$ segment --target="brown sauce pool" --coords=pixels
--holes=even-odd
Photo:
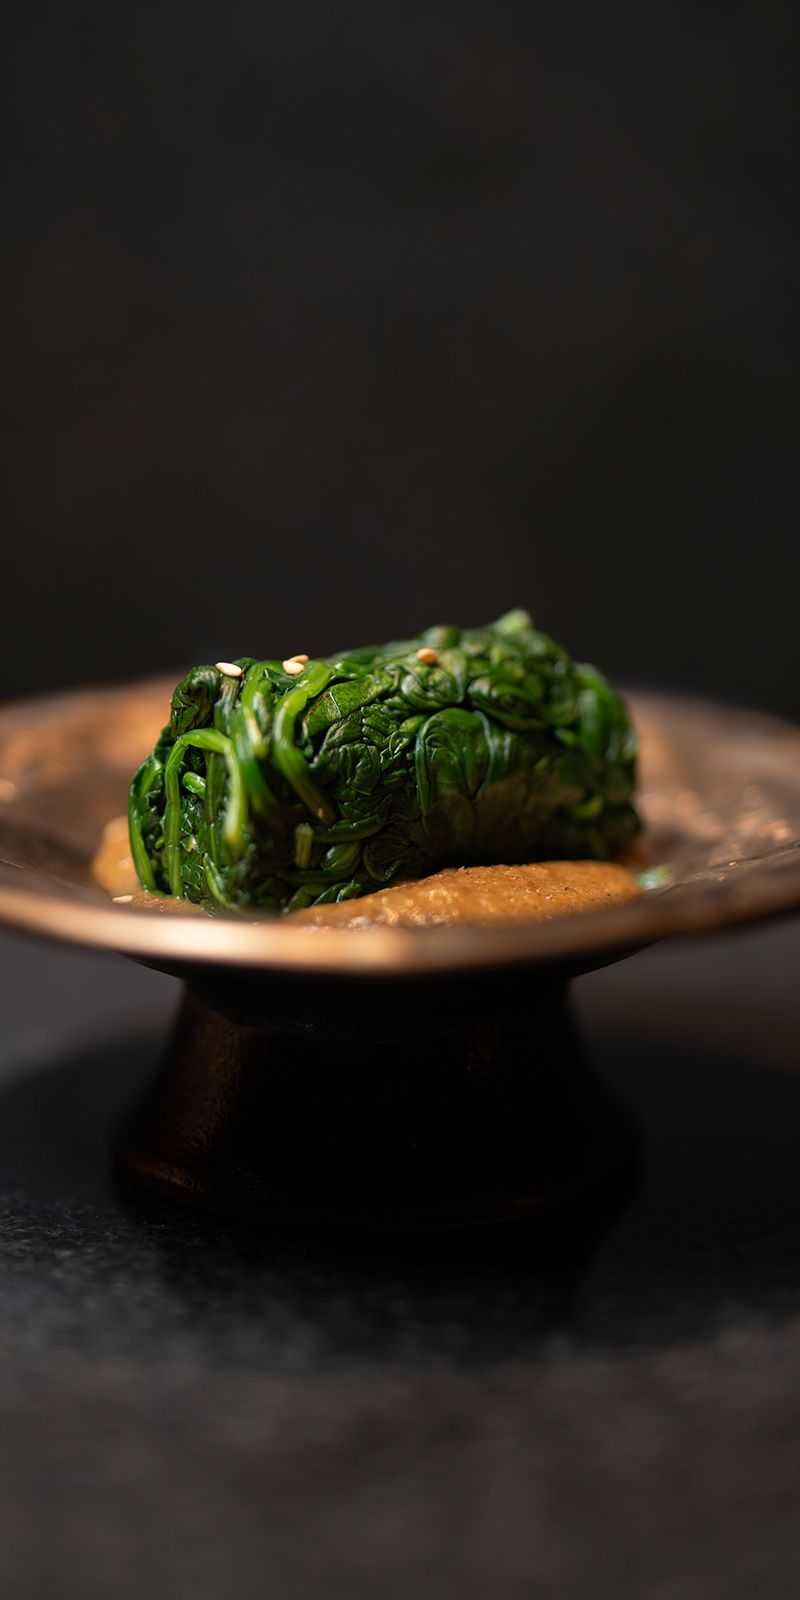
[[[620,864],[591,861],[567,861],[511,865],[478,866],[446,869],[424,879],[401,883],[358,899],[293,912],[291,922],[314,926],[362,929],[371,925],[411,927],[514,920],[541,921],[628,901],[642,893],[634,875]],[[92,866],[94,879],[120,904],[165,913],[197,913],[200,908],[167,896],[150,895],[140,889],[128,848],[127,819],[119,816],[107,824]]]
[[[642,892],[632,874],[620,865],[590,861],[538,862],[526,865],[494,865],[446,869],[421,880],[401,883],[363,898],[310,908],[293,914],[293,921],[312,925],[359,928],[369,925],[414,927],[469,922],[485,923],[512,919],[541,921],[630,900]]]

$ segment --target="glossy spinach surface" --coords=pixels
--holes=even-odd
[[[349,651],[287,670],[287,662],[240,657],[232,674],[212,665],[192,668],[173,693],[170,721],[130,784],[130,844],[140,881],[149,890],[227,909],[285,911],[370,893],[397,880],[420,877],[447,865],[608,856],[618,853],[640,828],[634,805],[637,743],[624,701],[594,667],[575,663],[563,648],[535,627],[527,613],[515,610],[489,626],[470,630],[435,625],[412,640]]]

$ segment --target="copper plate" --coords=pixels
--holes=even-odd
[[[172,679],[17,703],[0,711],[0,918],[11,927],[85,946],[115,950],[171,970],[214,968],[399,976],[518,965],[585,968],[666,936],[694,934],[787,912],[800,905],[800,731],[774,718],[699,701],[634,693],[630,698],[642,741],[642,808],[647,826],[647,861],[663,869],[660,886],[630,904],[542,923],[408,930],[377,928],[360,932],[293,926],[290,920],[155,914],[114,904],[92,880],[90,865],[106,821],[124,810],[128,775],[150,747],[166,715]]]

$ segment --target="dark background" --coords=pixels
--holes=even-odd
[[[42,5],[30,0],[5,23],[2,57],[10,73],[0,284],[5,508],[0,525],[0,696],[144,673],[246,652],[323,651],[447,618],[476,623],[516,603],[615,674],[768,704],[800,718],[796,652],[800,543],[794,523],[796,358],[789,306],[799,269],[791,206],[795,4],[636,3],[419,7],[317,0]],[[486,1600],[746,1600],[799,1593],[800,1289],[798,923],[713,941],[659,947],[575,984],[576,1010],[591,1058],[637,1109],[645,1133],[642,1187],[581,1273],[347,1258],[226,1229],[203,1216],[124,1203],[109,1179],[108,1141],[157,1060],[178,996],[174,980],[110,958],[0,940],[0,1587],[9,1600],[200,1599]]]
[[[444,617],[473,623],[520,603],[581,654],[639,681],[679,683],[800,713],[794,654],[800,549],[794,518],[793,355],[789,310],[798,264],[790,195],[793,4],[619,4],[399,7],[306,0],[202,8],[185,0],[122,7],[94,4],[20,6],[5,47],[12,78],[1,286],[9,507],[4,516],[2,694],[144,673],[199,658],[331,648],[399,633]]]

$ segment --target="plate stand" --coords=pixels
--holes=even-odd
[[[573,1021],[565,985],[519,972],[397,981],[326,979],[260,974],[248,983],[223,984],[217,993],[188,989],[161,1071],[123,1130],[116,1153],[123,1176],[167,1197],[260,1224],[356,1230],[430,1231],[545,1222],[588,1229],[628,1188],[637,1163],[638,1130],[632,1113],[590,1068]]]

